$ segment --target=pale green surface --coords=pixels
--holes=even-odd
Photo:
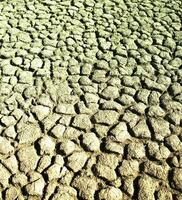
[[[182,194],[182,93],[182,4],[180,0],[76,0],[5,0],[0,2],[0,200],[26,199],[31,200],[78,200],[123,200],[135,199],[142,200],[182,200]]]

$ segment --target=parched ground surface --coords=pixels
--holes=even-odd
[[[0,132],[0,199],[5,200],[129,200],[182,200],[182,31],[182,2],[177,0],[36,0],[0,0]]]

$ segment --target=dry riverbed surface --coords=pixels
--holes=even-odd
[[[182,31],[182,2],[177,0],[32,0],[0,0],[0,200],[134,200],[182,200]]]

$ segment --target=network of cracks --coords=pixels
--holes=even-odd
[[[6,1],[1,0],[0,5],[0,199],[5,200],[128,200],[182,200],[182,22],[182,2],[178,0],[173,1],[165,0],[40,0],[31,1],[27,0]]]

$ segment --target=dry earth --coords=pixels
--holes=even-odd
[[[46,0],[0,0],[0,136],[0,199],[5,200],[129,200],[182,200],[182,31],[182,2],[177,0]]]

